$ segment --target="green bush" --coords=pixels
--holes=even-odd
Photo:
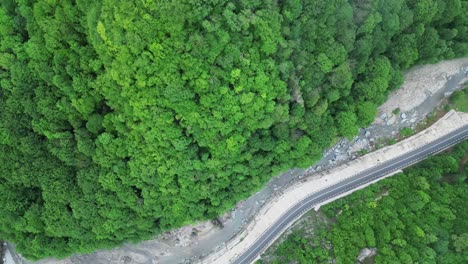
[[[407,127],[403,128],[400,132],[400,136],[404,137],[408,137],[414,134],[414,133],[413,129],[409,127]]]
[[[450,98],[451,105],[455,110],[468,113],[468,88],[464,88],[466,89],[454,92]]]

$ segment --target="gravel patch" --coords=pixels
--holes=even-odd
[[[381,114],[392,115],[392,111],[397,108],[402,112],[410,111],[420,107],[423,103],[426,105],[430,112],[437,105],[440,99],[451,94],[464,79],[466,83],[468,71],[468,58],[463,58],[459,59],[446,61],[431,65],[418,66],[412,69],[405,74],[405,82],[400,88],[392,93],[389,98],[379,109]]]

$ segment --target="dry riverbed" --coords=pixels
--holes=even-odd
[[[230,212],[219,218],[223,225],[222,229],[210,221],[183,227],[161,235],[154,239],[136,244],[127,244],[116,249],[99,251],[92,254],[78,255],[62,260],[47,259],[36,262],[23,261],[23,263],[46,264],[82,264],[93,263],[97,264],[120,263],[134,264],[179,263],[189,263],[201,256],[207,255],[213,250],[221,247],[245,227],[266,200],[277,195],[294,181],[306,174],[330,168],[356,157],[362,149],[371,149],[382,138],[388,138],[396,135],[401,128],[408,127],[413,127],[435,108],[439,105],[445,96],[462,87],[462,83],[468,81],[468,57],[463,59],[451,60],[432,65],[419,66],[412,69],[405,74],[405,82],[402,87],[391,95],[386,103],[379,108],[379,113],[375,121],[370,127],[361,130],[359,135],[352,140],[341,140],[333,147],[326,151],[322,160],[315,165],[306,170],[300,169],[294,169],[272,179],[263,189],[246,200],[241,202]]]

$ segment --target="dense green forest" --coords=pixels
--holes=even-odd
[[[374,263],[403,263],[407,264],[418,263],[436,263],[459,264],[468,263],[468,212],[465,207],[468,196],[467,188],[468,164],[468,140],[454,148],[452,152],[433,157],[391,178],[386,179],[363,190],[358,191],[347,197],[324,206],[323,210],[332,220],[315,228],[314,234],[304,236],[304,230],[297,230],[284,241],[277,249],[272,263],[329,263],[333,258],[337,264],[354,263],[362,248],[378,248]]]
[[[149,238],[162,231],[201,219],[213,218],[260,188],[271,177],[288,168],[309,166],[321,157],[322,151],[340,137],[353,137],[359,128],[369,124],[389,91],[402,84],[402,71],[417,63],[427,63],[468,54],[468,2],[460,0],[282,0],[125,0],[47,0],[1,0],[0,5],[0,173],[0,237],[16,243],[19,252],[32,259],[54,256],[63,257],[75,252],[85,252]]]

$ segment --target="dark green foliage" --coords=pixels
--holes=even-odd
[[[155,1],[69,0],[59,1],[3,0],[0,5],[0,152],[0,189],[5,198],[0,201],[0,236],[16,243],[20,252],[33,259],[51,256],[60,256],[114,246],[125,241],[137,241],[148,238],[159,232],[200,219],[213,218],[259,188],[272,176],[288,168],[309,166],[321,156],[322,151],[340,136],[352,137],[360,126],[365,126],[374,118],[376,106],[383,102],[389,90],[396,88],[402,81],[402,70],[415,63],[466,55],[466,3],[459,1],[425,1],[423,6],[412,1],[313,1],[298,0],[280,1]]]
[[[273,261],[273,263],[314,263],[318,263],[325,262],[330,259],[328,251],[324,248],[327,242],[320,240],[310,240],[306,238],[299,232],[295,232],[289,236],[286,241],[279,246],[276,252],[276,256],[281,256],[281,260]],[[316,232],[320,235],[327,230],[321,229]]]
[[[343,136],[350,138],[356,134],[357,134],[358,129],[356,125],[357,119],[356,115],[352,112],[339,112],[337,116],[337,127],[340,135]]]
[[[468,151],[468,140],[456,146],[450,153],[444,153],[433,157],[392,177],[372,185],[349,196],[331,203],[323,207],[324,212],[331,218],[335,219],[332,224],[323,224],[314,228],[314,236],[302,235],[305,233],[296,232],[289,236],[276,250],[274,263],[328,263],[334,259],[337,263],[354,263],[362,248],[378,248],[375,263],[466,263],[468,259],[468,226],[466,204],[468,198],[467,185],[465,180],[468,175],[468,167],[466,162]]]
[[[454,109],[458,111],[460,111],[468,113],[468,86],[467,86],[462,90],[460,90],[453,93],[450,98],[450,106]]]

